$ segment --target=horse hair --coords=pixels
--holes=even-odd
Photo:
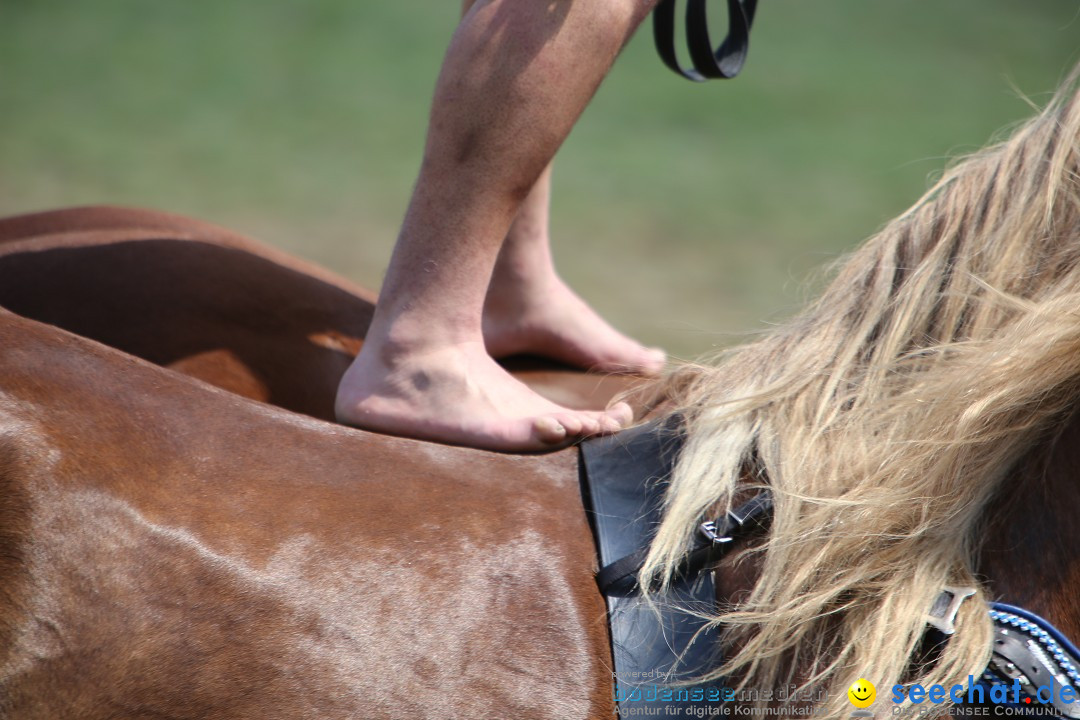
[[[880,689],[904,681],[948,685],[978,674],[989,659],[991,628],[982,591],[959,611],[957,632],[932,666],[911,666],[929,607],[944,584],[979,586],[973,571],[984,510],[1028,450],[1063,424],[1080,398],[1080,99],[1078,66],[1045,109],[1002,141],[955,163],[917,203],[840,263],[824,293],[798,316],[747,345],[724,352],[716,365],[691,364],[668,376],[662,390],[687,417],[688,439],[666,499],[666,514],[643,571],[670,582],[697,524],[707,513],[729,506],[737,483],[766,477],[775,499],[774,519],[760,555],[760,578],[744,603],[711,616],[725,633],[733,653],[710,678],[735,677],[743,687],[773,688],[792,682],[828,690],[830,717],[846,712],[845,688],[859,677],[873,678]]]
[[[27,590],[29,571],[25,556],[28,541],[30,520],[29,502],[24,488],[17,481],[19,470],[19,456],[16,439],[0,434],[0,668],[4,667],[8,659],[8,651],[14,648],[14,635],[23,611],[23,597]],[[0,715],[6,703],[6,693],[0,691]]]

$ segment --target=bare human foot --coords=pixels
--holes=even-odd
[[[435,345],[382,343],[380,347],[367,346],[343,377],[337,394],[336,413],[341,422],[371,430],[424,439],[504,451],[532,451],[557,449],[585,436],[614,432],[629,424],[633,413],[625,403],[618,403],[605,412],[575,412],[544,399],[510,375],[489,357],[481,341]]]
[[[658,348],[647,348],[619,332],[606,322],[555,274],[554,269],[539,271],[534,267],[523,273],[515,273],[500,267],[493,278],[484,304],[483,333],[488,352],[497,359],[515,354],[531,354],[553,359],[581,368],[614,373],[633,373],[648,376],[658,375],[665,366],[666,354]]]

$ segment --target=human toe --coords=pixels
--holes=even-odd
[[[655,347],[642,349],[641,358],[638,371],[642,374],[651,376],[660,374],[663,370],[667,361],[667,354],[663,349]]]
[[[561,413],[554,418],[564,427],[567,436],[574,437],[589,434],[584,418],[579,413]]]
[[[533,422],[533,428],[536,435],[540,441],[549,444],[555,444],[563,442],[566,440],[568,433],[567,429],[560,420],[553,416],[542,416],[537,418]]]
[[[606,411],[600,416],[603,427],[608,428],[608,431],[614,432],[629,426],[633,421],[633,412],[630,406],[624,402],[617,402],[608,407]]]

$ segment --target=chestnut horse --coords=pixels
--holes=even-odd
[[[373,297],[324,272],[210,225],[156,213],[98,207],[0,220],[0,482],[0,718],[610,718],[615,714],[605,605],[593,579],[597,557],[580,495],[577,449],[541,455],[507,455],[379,435],[336,425],[331,416],[335,383],[362,342]],[[729,629],[727,672],[750,684],[795,680],[829,690],[825,711],[836,717],[847,711],[842,689],[861,675],[878,684],[880,698],[902,680],[959,682],[984,667],[990,654],[986,601],[1001,600],[1036,611],[1072,637],[1080,636],[1080,572],[1070,556],[1079,545],[1080,379],[1080,99],[1066,92],[1013,138],[960,164],[913,208],[852,256],[818,304],[716,368],[686,367],[654,390],[687,416],[687,436],[645,572],[669,578],[698,521],[725,507],[746,484],[767,480],[775,498],[773,525],[745,552],[718,565],[716,621]],[[520,376],[561,402],[597,408],[631,382],[533,366]],[[916,661],[926,613],[944,583],[978,586],[935,664]]]
[[[614,713],[605,609],[592,577],[596,556],[579,492],[575,449],[539,456],[503,455],[374,434],[331,424],[335,384],[359,346],[372,311],[370,293],[213,226],[163,214],[103,207],[12,218],[0,225],[0,348],[0,716],[13,718],[516,717],[606,717]],[[519,376],[560,401],[600,405],[627,381],[553,369],[525,369]]]

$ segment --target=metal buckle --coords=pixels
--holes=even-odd
[[[965,599],[976,594],[976,589],[968,587],[944,586],[941,593],[935,601],[929,613],[927,622],[945,635],[955,634],[956,628],[954,623],[959,610]],[[945,594],[952,596],[945,605]]]
[[[716,521],[707,521],[700,524],[699,530],[703,536],[713,544],[720,544],[732,542],[733,538],[729,536],[721,536],[718,532],[716,525]]]

